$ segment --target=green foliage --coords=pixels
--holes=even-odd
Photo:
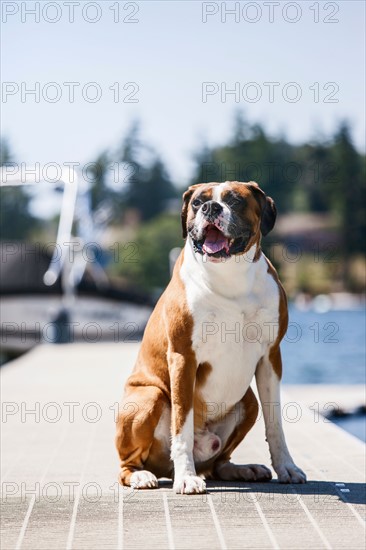
[[[271,140],[260,125],[249,125],[240,113],[235,118],[233,136],[227,145],[210,148],[203,146],[196,156],[196,168],[191,183],[231,180],[246,181],[256,180],[266,193],[274,198],[279,214],[294,211],[303,211],[331,213],[339,220],[340,232],[344,235],[343,256],[364,251],[364,241],[366,213],[365,201],[366,181],[364,176],[365,156],[357,152],[352,143],[350,128],[346,123],[342,123],[332,141],[306,144],[295,146],[290,144],[284,139]]]
[[[90,189],[92,210],[96,211],[99,207],[106,205],[113,208],[114,218],[117,222],[121,220],[126,209],[133,209],[138,213],[141,220],[146,221],[155,217],[165,210],[169,200],[177,196],[177,191],[170,179],[163,163],[159,156],[141,140],[139,124],[134,121],[116,153],[105,151],[98,156],[91,166],[88,172],[88,179],[92,182]]]
[[[31,232],[37,228],[37,220],[30,213],[28,208],[29,206],[30,198],[22,187],[15,187],[7,186],[1,188],[0,197],[0,236],[1,240],[26,240]],[[7,141],[2,139],[0,143],[0,166],[5,166],[14,161]]]
[[[250,125],[239,111],[234,120],[232,138],[225,144],[209,148],[206,143],[195,155],[195,169],[190,183],[233,180],[246,181],[255,180],[275,201],[280,215],[289,212],[310,212],[329,214],[337,221],[341,245],[340,263],[344,288],[351,288],[352,277],[348,269],[354,258],[364,252],[364,242],[366,213],[365,198],[366,187],[365,170],[365,157],[356,150],[352,142],[350,127],[343,122],[331,140],[292,145],[285,138],[271,139],[260,124]],[[91,204],[94,212],[104,205],[112,212],[111,217],[114,225],[120,226],[121,232],[136,231],[137,261],[131,262],[125,257],[111,267],[113,273],[123,277],[129,282],[148,290],[165,287],[169,279],[169,252],[174,247],[183,245],[178,211],[175,216],[168,214],[172,199],[179,198],[184,189],[178,190],[171,180],[160,157],[141,139],[139,124],[134,122],[117,151],[106,151],[100,154],[91,168]],[[28,213],[29,197],[23,188],[8,188],[1,191],[2,200],[0,226],[3,239],[26,239],[37,228],[37,221]],[[13,161],[8,145],[3,140],[1,151],[1,165]],[[123,166],[117,181],[112,182],[113,167],[119,164]],[[132,220],[129,228],[123,226],[124,220]],[[271,243],[271,234],[263,246]]]
[[[347,123],[342,123],[335,137],[332,152],[336,169],[336,173],[335,182],[331,193],[332,207],[338,214],[341,221],[341,228],[343,239],[343,256],[347,259],[353,252],[365,252],[366,220],[366,207],[365,203],[366,193],[365,164],[365,157],[360,155],[353,146],[350,133],[350,129]]]
[[[181,234],[181,227],[180,216],[166,215],[166,214],[158,217],[151,221],[141,224],[136,234],[134,241],[136,245],[136,254],[131,258],[121,255],[120,254],[119,263],[113,265],[113,273],[123,277],[135,285],[146,290],[152,290],[158,288],[163,288],[168,282],[170,278],[169,261],[169,253],[172,248],[177,247],[182,247],[184,244]]]
[[[12,162],[13,162],[13,160],[9,145],[7,141],[8,140],[2,139],[0,141],[0,166],[4,166]]]
[[[256,180],[268,194],[274,196],[279,209],[285,211],[292,209],[293,196],[292,192],[293,186],[291,168],[294,161],[293,147],[283,140],[275,141],[269,139],[264,130],[260,125],[249,126],[244,120],[241,114],[235,118],[233,137],[227,145],[216,147],[210,150],[206,146],[196,157],[196,170],[191,183],[229,180],[246,181]]]
[[[91,193],[91,206],[94,212],[105,200],[114,199],[112,190],[107,185],[107,172],[110,162],[108,153],[105,151],[100,154],[91,166],[89,178],[91,182],[90,195]]]
[[[138,124],[134,123],[131,127],[123,143],[119,154],[118,161],[126,164],[132,169],[131,174],[127,179],[127,186],[124,192],[123,202],[126,207],[138,210],[141,216],[142,220],[146,221],[152,219],[163,211],[166,207],[169,199],[176,197],[177,192],[167,174],[163,163],[153,150],[142,143]],[[149,160],[144,162],[144,158]]]

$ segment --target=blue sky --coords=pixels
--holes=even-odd
[[[82,165],[94,159],[102,149],[116,148],[132,120],[137,117],[141,120],[144,138],[160,153],[176,183],[181,185],[187,182],[192,170],[192,156],[205,140],[210,144],[224,143],[230,134],[235,109],[242,109],[249,120],[262,122],[272,135],[286,134],[294,143],[330,135],[341,119],[347,118],[353,124],[356,147],[364,150],[365,41],[364,32],[365,4],[361,1],[324,2],[241,2],[236,16],[227,14],[225,23],[222,3],[182,2],[84,2],[74,3],[74,23],[69,22],[70,9],[65,2],[51,2],[47,12],[41,13],[46,2],[40,2],[40,23],[25,10],[34,8],[35,2],[2,2],[2,79],[9,95],[2,96],[2,135],[8,138],[17,160],[29,163],[78,162]],[[139,101],[134,103],[114,102],[114,91],[110,89],[118,81],[122,98],[139,89],[131,98]],[[21,90],[34,88],[39,82],[40,100],[37,104],[32,96],[21,97]],[[215,93],[202,100],[203,82],[215,83],[208,86]],[[239,89],[239,97],[220,95],[226,87]],[[63,82],[76,82],[74,103],[69,102],[70,86]],[[91,100],[98,89],[102,96],[95,104],[83,98],[82,92]],[[270,81],[275,83],[273,101],[269,101]],[[117,3],[120,10],[120,22],[113,22]],[[62,93],[59,101],[50,102],[57,90]],[[203,22],[203,13],[217,10]],[[235,7],[235,2],[226,2],[227,9]],[[138,21],[134,23],[122,22],[129,17]],[[123,86],[130,82],[137,83],[124,90]],[[301,99],[291,102],[299,92]],[[100,17],[96,23],[85,21]],[[339,22],[326,23],[325,18]],[[260,100],[253,102],[256,93]],[[54,24],[46,20],[58,19]],[[56,87],[47,85],[55,81]]]

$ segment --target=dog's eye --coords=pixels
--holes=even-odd
[[[226,201],[229,207],[230,206],[237,206],[242,205],[244,201],[243,200],[242,198],[234,196],[232,196]]]
[[[192,201],[192,205],[194,208],[198,208],[202,203],[203,202],[199,199],[196,199]]]

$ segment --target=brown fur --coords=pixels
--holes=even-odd
[[[268,266],[268,272],[273,278],[278,286],[280,298],[279,305],[279,324],[277,338],[270,348],[269,359],[275,372],[280,380],[282,377],[282,361],[280,349],[280,343],[287,330],[288,324],[288,316],[287,297],[284,289],[279,279],[277,272],[271,262],[266,258]]]
[[[212,370],[211,364],[204,362],[198,366],[196,377],[195,389],[194,400],[194,425],[195,429],[202,429],[205,423],[205,419],[207,418],[207,406],[202,398],[201,393],[201,389],[205,384]]]
[[[176,264],[173,277],[165,292],[158,302],[148,322],[135,367],[125,386],[125,395],[117,422],[116,446],[121,460],[121,483],[128,485],[131,473],[136,470],[145,468],[148,461],[153,466],[159,464],[160,445],[154,438],[154,432],[165,404],[172,407],[172,435],[179,434],[188,413],[193,408],[193,390],[197,367],[196,360],[191,341],[193,322],[186,303],[183,283],[180,278],[179,271],[183,258],[183,251]],[[135,410],[131,416],[131,403]],[[166,465],[170,460],[165,460]]]
[[[179,274],[184,256],[183,250],[176,263],[172,279],[157,304],[148,322],[135,367],[125,386],[125,393],[117,423],[116,444],[121,463],[120,482],[129,486],[131,474],[136,470],[147,469],[158,477],[173,476],[173,466],[168,452],[154,436],[155,431],[164,407],[171,407],[171,436],[179,434],[190,410],[194,408],[194,421],[195,429],[203,429],[207,415],[207,405],[202,398],[201,391],[213,367],[207,363],[197,365],[196,357],[192,347],[193,320],[186,301],[184,285]],[[219,467],[229,461],[231,454],[252,427],[258,415],[258,403],[250,387],[241,400],[242,414],[233,431],[224,444],[219,455],[200,467],[198,473],[202,472],[211,477],[220,477]],[[236,182],[232,186],[246,198],[245,216],[254,231],[247,247],[258,244],[258,259],[260,254],[261,218],[265,205],[262,198],[255,195],[262,192],[255,183],[251,182],[245,186]],[[287,327],[287,307],[285,294],[273,266],[269,263],[268,271],[274,277],[280,288],[280,328],[278,337],[271,350],[270,359],[277,374],[281,375],[281,359],[279,351],[279,343]],[[208,199],[212,197],[212,186],[217,184],[200,184],[190,187],[183,197],[182,220],[183,234],[187,235],[187,225],[192,215],[190,203],[198,193],[204,192]]]
[[[207,184],[196,184],[189,187],[187,191],[183,195],[183,203],[181,215],[182,227],[183,238],[186,238],[187,234],[187,225],[194,213],[188,208],[191,202],[198,194],[202,192],[202,194],[207,200],[211,199],[212,195],[212,185],[218,185],[218,182]]]

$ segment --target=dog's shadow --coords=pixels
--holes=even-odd
[[[281,495],[290,503],[296,501],[302,496],[313,496],[314,503],[334,503],[334,501],[341,501],[351,504],[366,504],[366,485],[363,483],[354,483],[338,481],[325,481],[311,480],[304,484],[281,484],[274,480],[267,482],[234,482],[216,481],[206,480],[207,494],[221,495],[221,500],[237,500],[244,499],[250,501],[248,499],[260,501],[265,499],[274,500],[277,495]],[[172,481],[167,479],[159,479],[159,488],[164,489],[172,489]]]

